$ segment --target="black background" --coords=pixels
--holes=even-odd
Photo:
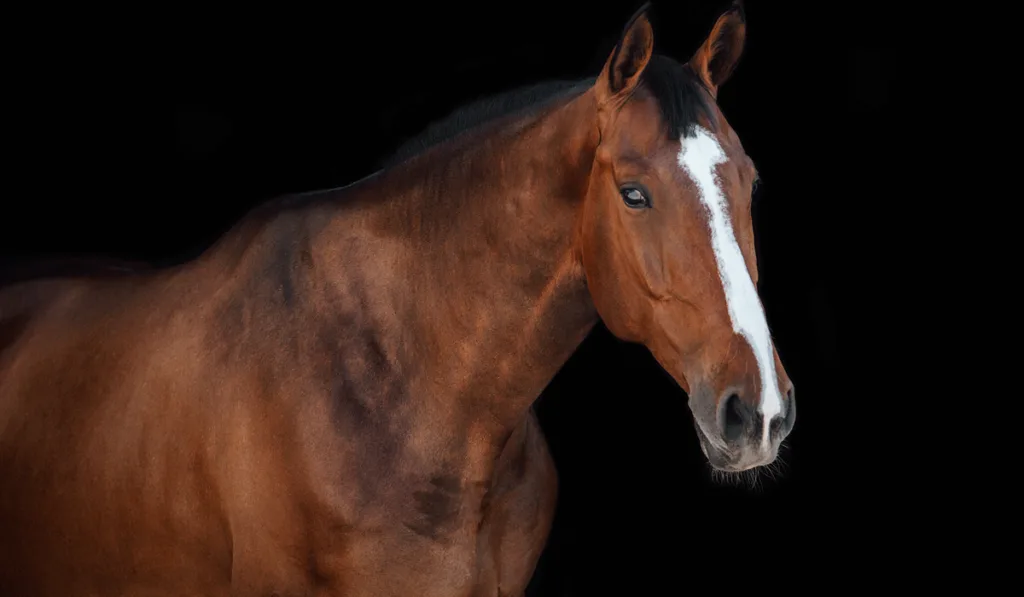
[[[853,554],[871,570],[899,561],[900,545],[929,541],[895,486],[908,473],[885,455],[894,447],[875,440],[901,422],[878,417],[878,362],[898,349],[900,331],[886,328],[884,315],[895,306],[886,288],[900,259],[892,232],[874,208],[901,190],[892,173],[901,148],[870,132],[895,126],[905,63],[892,60],[904,35],[884,3],[834,2],[814,4],[748,1],[748,43],[740,66],[720,93],[720,105],[763,175],[755,210],[762,297],[779,352],[797,388],[798,420],[784,453],[784,474],[751,490],[713,484],[699,449],[684,396],[644,349],[616,341],[600,325],[539,399],[538,409],[560,472],[561,494],[555,527],[530,591],[535,595],[605,595],[614,587],[681,587],[696,577],[720,589],[739,581],[777,583],[794,565],[821,569]],[[294,5],[218,11],[176,7],[79,13],[63,10],[11,17],[16,42],[9,53],[5,102],[6,189],[0,220],[0,253],[6,260],[48,255],[102,254],[163,264],[195,256],[255,204],[281,194],[343,185],[377,170],[379,160],[409,136],[465,101],[543,79],[595,76],[638,2],[554,2],[408,5],[381,2],[302,9]],[[653,2],[656,50],[684,61],[699,46],[726,2]]]

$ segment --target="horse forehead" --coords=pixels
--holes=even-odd
[[[724,173],[721,166],[733,162],[733,157],[727,146],[714,132],[702,126],[696,126],[691,135],[680,135],[678,147],[675,157],[676,164],[679,171],[694,183],[702,192],[706,193],[713,190],[705,187],[713,186],[719,192],[723,191],[721,178]]]

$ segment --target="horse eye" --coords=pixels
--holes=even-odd
[[[633,208],[650,207],[650,202],[646,194],[642,189],[635,187],[626,187],[620,190],[624,203],[629,207]]]

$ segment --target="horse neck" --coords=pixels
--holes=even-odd
[[[429,153],[384,177],[375,193],[395,193],[376,212],[371,225],[377,238],[399,239],[409,260],[393,292],[413,297],[409,302],[393,306],[397,312],[407,313],[403,343],[421,347],[422,353],[409,356],[428,365],[423,374],[433,380],[432,395],[460,402],[459,408],[485,414],[506,430],[515,425],[598,320],[586,286],[576,243],[578,222],[598,138],[593,97],[586,93],[554,101],[541,111],[466,136]]]

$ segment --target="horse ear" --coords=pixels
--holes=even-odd
[[[733,72],[744,48],[746,33],[745,15],[742,0],[735,0],[729,10],[720,16],[707,38],[689,61],[689,65],[702,80],[713,96],[717,96],[717,91]]]
[[[627,96],[636,86],[653,53],[653,31],[646,14],[650,7],[650,2],[646,2],[629,20],[619,41],[608,58],[596,83],[596,90],[599,103],[603,104],[611,100]]]

